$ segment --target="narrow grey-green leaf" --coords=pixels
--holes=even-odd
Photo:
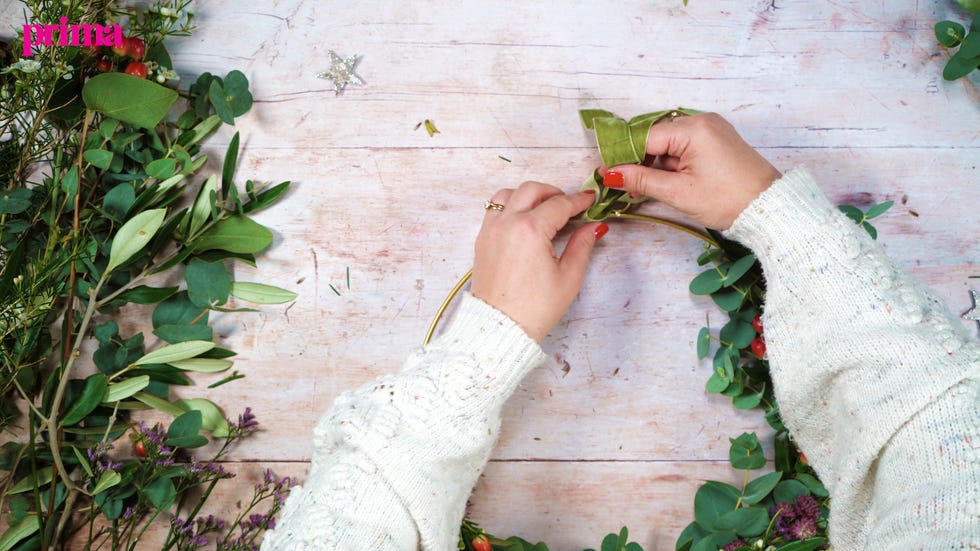
[[[290,291],[273,286],[259,283],[235,281],[231,283],[231,289],[230,294],[240,299],[259,304],[281,304],[295,299],[298,295]]]
[[[122,400],[131,396],[147,387],[150,383],[150,379],[148,375],[140,375],[109,385],[103,403],[110,403]]]
[[[146,354],[133,363],[133,365],[140,365],[162,363],[169,363],[176,361],[192,358],[210,350],[216,346],[213,342],[197,340],[195,341],[187,341],[165,346]]]
[[[146,246],[165,220],[166,208],[160,208],[147,211],[138,214],[125,223],[119,230],[114,237],[111,245],[109,262],[105,272],[108,273],[127,261]]]

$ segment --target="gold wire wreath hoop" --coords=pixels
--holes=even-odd
[[[620,210],[611,212],[609,217],[618,219],[643,221],[666,226],[696,237],[700,239],[711,246],[718,247],[718,243],[709,235],[676,222],[653,216],[624,212]],[[472,268],[465,273],[451,290],[437,311],[428,329],[423,342],[423,346],[428,345],[438,325],[449,306],[462,288],[472,276]]]

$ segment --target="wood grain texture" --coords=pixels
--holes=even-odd
[[[947,84],[939,77],[948,54],[934,42],[932,24],[943,17],[964,18],[951,1],[692,1],[566,2],[561,7],[535,2],[265,1],[208,0],[197,6],[202,28],[170,49],[186,83],[203,71],[243,70],[251,81],[256,105],[234,128],[242,133],[241,178],[296,182],[286,199],[257,218],[275,231],[275,242],[256,270],[236,265],[235,278],[284,286],[301,294],[293,306],[264,308],[260,313],[215,315],[216,337],[239,354],[235,366],[249,377],[205,393],[208,375],[181,396],[206,395],[233,414],[250,405],[267,429],[235,450],[230,468],[241,469],[243,483],[267,465],[302,478],[310,457],[311,427],[339,393],[397,368],[417,345],[443,297],[468,267],[485,197],[531,178],[574,190],[599,161],[590,137],[579,125],[577,109],[598,106],[626,116],[679,105],[722,113],[781,170],[808,165],[833,201],[863,206],[891,199],[897,205],[877,222],[881,244],[897,262],[937,290],[957,314],[969,309],[969,275],[978,275],[977,200],[980,118],[977,78]],[[619,223],[599,245],[580,299],[543,345],[556,361],[532,373],[506,406],[502,437],[471,501],[471,515],[495,532],[550,542],[553,550],[582,549],[626,523],[646,549],[671,549],[679,530],[691,520],[694,491],[703,479],[738,480],[726,462],[729,438],[749,430],[769,434],[758,412],[735,412],[725,399],[703,393],[708,367],[695,359],[694,340],[706,314],[717,324],[723,318],[710,302],[687,292],[700,246],[693,237],[635,223]],[[356,72],[367,82],[338,95],[314,73],[326,69],[327,51],[360,56]],[[232,133],[224,130],[208,146],[219,156]],[[430,118],[442,132],[431,138],[416,124]],[[684,221],[656,204],[644,209]],[[145,320],[134,312],[133,328]]]

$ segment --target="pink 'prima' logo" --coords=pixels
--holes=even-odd
[[[32,48],[34,46],[122,46],[123,42],[122,28],[114,24],[106,25],[68,24],[67,17],[61,17],[60,25],[46,24],[23,25],[23,31],[24,35],[22,56],[31,58],[34,54]]]

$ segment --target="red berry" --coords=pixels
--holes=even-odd
[[[479,535],[472,540],[471,545],[473,551],[492,551],[492,547],[488,539],[485,535]]]
[[[117,56],[123,57],[127,55],[127,50],[128,38],[123,38],[120,44],[115,44],[111,46],[111,52]]]
[[[140,38],[134,37],[129,37],[124,39],[124,43],[127,55],[133,59],[140,60],[144,57],[145,51],[145,44]]]
[[[134,443],[133,448],[134,453],[139,457],[144,458],[147,456],[147,448],[145,442],[139,440]]]
[[[800,452],[799,457],[800,461],[804,464],[808,464],[808,461],[804,453],[802,452]]]
[[[110,72],[112,69],[112,63],[107,59],[100,59],[96,65],[96,69],[100,72]]]
[[[752,325],[757,334],[763,334],[763,326],[762,321],[760,315],[756,315],[752,321]]]
[[[142,62],[134,61],[129,63],[126,67],[124,72],[133,76],[141,78],[146,78],[148,74],[148,70],[146,66]]]
[[[764,357],[766,352],[766,346],[765,341],[763,337],[756,337],[751,343],[750,347],[752,352],[760,358]]]

